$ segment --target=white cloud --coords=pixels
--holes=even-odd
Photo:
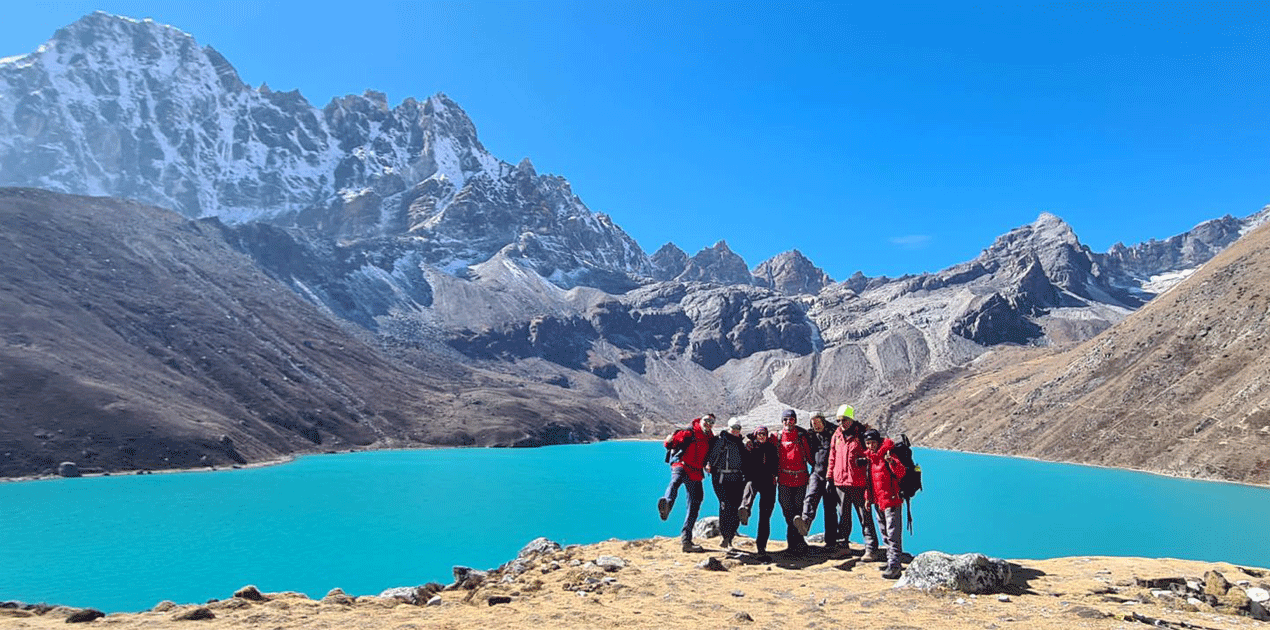
[[[922,249],[928,245],[933,238],[929,235],[904,235],[906,236],[893,237],[889,239],[891,243],[898,246],[903,249],[910,250]]]

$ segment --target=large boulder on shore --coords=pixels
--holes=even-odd
[[[1010,564],[1002,559],[990,558],[978,553],[951,555],[936,551],[927,551],[916,556],[906,569],[896,587],[910,587],[925,590],[950,590],[974,594],[994,593],[1003,591],[1010,582],[1012,575]]]

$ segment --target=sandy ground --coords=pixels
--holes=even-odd
[[[1166,559],[1091,557],[1014,561],[1014,581],[1004,594],[980,595],[892,588],[895,583],[881,578],[878,564],[859,563],[853,558],[834,558],[817,548],[804,559],[784,555],[776,542],[771,563],[760,563],[749,553],[725,554],[715,539],[705,541],[705,553],[684,554],[674,538],[630,541],[613,540],[531,557],[525,572],[506,581],[496,572],[480,588],[441,591],[439,606],[422,606],[374,597],[352,598],[339,594],[316,601],[295,593],[266,594],[263,602],[234,597],[204,605],[215,617],[201,620],[177,619],[201,606],[161,604],[149,612],[110,615],[88,622],[88,626],[124,629],[211,628],[451,629],[496,628],[666,628],[669,624],[689,628],[1063,628],[1146,628],[1153,619],[1174,628],[1270,628],[1270,624],[1153,594],[1138,579],[1187,578],[1202,581],[1208,571],[1217,570],[1234,584],[1270,587],[1270,572],[1226,564]],[[64,628],[73,609],[60,608],[42,612],[0,609],[0,628]],[[624,559],[626,567],[607,572],[591,562],[604,555]],[[727,571],[708,571],[695,565],[711,556],[721,560]],[[510,602],[491,606],[490,597],[510,597]],[[741,541],[741,551],[754,549],[749,539]]]

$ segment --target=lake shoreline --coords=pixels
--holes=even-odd
[[[273,459],[230,466],[213,466],[186,468],[152,469],[82,473],[79,477],[84,478],[114,476],[211,472],[267,467],[290,463],[301,457],[367,452],[451,449],[510,448],[514,447],[423,445],[407,447],[394,445],[382,448],[368,447],[331,452],[296,453]],[[914,444],[916,448],[925,450],[1016,459],[1038,462],[1081,466],[1109,470],[1118,470],[1146,474],[1173,479],[1227,484],[1257,488],[1270,489],[1270,482],[1257,483],[1212,477],[1185,476],[1164,471],[1113,466],[1075,461],[1049,459],[1033,456],[950,449],[918,445]],[[13,477],[0,477],[0,483],[26,482],[68,478],[54,473]],[[600,442],[662,442],[661,438],[629,436],[580,444],[592,444]],[[578,444],[554,444],[530,448],[545,448],[553,446],[565,446]]]

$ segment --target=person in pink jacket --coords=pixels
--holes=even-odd
[[[882,577],[889,579],[897,579],[901,576],[902,534],[902,518],[903,500],[900,493],[899,481],[907,471],[903,464],[890,455],[890,451],[894,445],[890,438],[883,440],[878,431],[870,429],[864,433],[865,455],[869,465],[870,482],[867,488],[867,501],[876,507],[878,520],[887,548],[887,561]]]
[[[838,538],[843,549],[848,548],[852,525],[850,511],[853,507],[860,526],[865,549],[862,561],[873,562],[882,560],[870,507],[866,500],[866,488],[869,482],[869,472],[863,436],[866,426],[854,419],[855,411],[852,406],[844,404],[837,411],[838,426],[831,439],[828,473],[835,487],[838,500]]]

